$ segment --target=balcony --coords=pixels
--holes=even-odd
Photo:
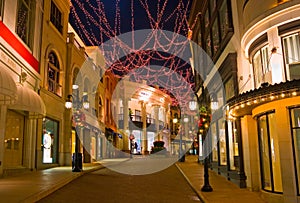
[[[142,117],[139,115],[132,115],[130,119],[129,117],[129,128],[132,129],[142,129],[143,127]],[[156,130],[156,120],[153,118],[151,118],[147,117],[146,122],[147,131],[150,131],[155,132]],[[118,125],[120,129],[124,129],[124,114],[119,114],[118,117]],[[159,130],[162,130],[164,127],[164,123],[163,121],[159,121]]]

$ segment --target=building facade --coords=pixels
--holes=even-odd
[[[0,141],[1,145],[0,150],[0,176],[23,172],[27,170],[32,170],[36,168],[36,143],[38,131],[38,126],[46,112],[45,105],[39,94],[41,81],[42,81],[40,65],[41,57],[41,44],[42,36],[40,31],[42,28],[43,6],[43,1],[34,1],[14,0],[10,1],[0,0],[0,85],[0,104],[1,108],[0,125]]]
[[[223,111],[222,121],[211,124],[212,142],[212,169],[225,176],[231,181],[236,182],[232,175],[237,171],[239,185],[261,193],[268,202],[299,202],[299,194],[298,127],[299,107],[300,103],[299,92],[299,52],[299,18],[299,1],[295,0],[283,1],[268,0],[263,2],[254,0],[238,1],[211,1],[204,1],[204,5],[198,5],[198,10],[202,13],[199,22],[200,31],[197,31],[197,25],[193,31],[193,37],[212,59],[223,80],[223,96],[216,87],[217,98],[224,108],[216,111]],[[210,77],[201,79],[208,85]],[[194,55],[194,61],[198,59]]]

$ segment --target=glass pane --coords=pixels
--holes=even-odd
[[[3,0],[0,0],[0,17],[2,16],[3,6]],[[2,18],[0,18],[0,19],[1,19]]]
[[[212,141],[212,160],[214,161],[218,161],[218,150],[217,146],[218,140],[216,128],[216,123],[212,123],[211,125]]]
[[[282,192],[282,182],[281,175],[280,160],[279,149],[277,132],[277,128],[275,120],[275,114],[273,113],[268,115],[269,126],[270,140],[271,153],[272,161],[273,180],[274,184],[274,191],[278,192]]]
[[[263,116],[261,116],[258,120],[259,127],[259,131],[260,151],[261,162],[262,178],[263,179],[262,181],[263,189],[272,191],[271,181],[270,168],[270,167],[269,146],[267,128],[267,120],[265,115]]]
[[[216,7],[216,0],[210,0],[210,9],[211,15],[213,13]]]
[[[236,125],[234,121],[228,121],[228,130],[229,152],[230,164],[230,168],[231,170],[235,170],[239,168],[239,156],[238,147],[237,132]]]
[[[28,25],[29,10],[23,2],[24,1],[19,2],[20,5],[19,6],[17,17],[16,31],[19,37],[26,43],[28,43],[27,37],[28,37]]]
[[[58,147],[57,149],[58,139],[58,122],[46,118],[44,122],[43,131],[42,141],[43,151],[43,163],[57,163],[57,153]]]
[[[213,53],[216,54],[216,53],[219,49],[220,42],[219,35],[219,27],[218,18],[216,18],[213,24],[212,30],[213,44]]]
[[[229,28],[229,20],[228,16],[227,1],[224,0],[219,11],[220,20],[220,24],[221,38],[223,39],[225,38]]]
[[[206,52],[208,56],[212,56],[211,45],[211,39],[209,34],[206,40]]]
[[[293,130],[294,146],[295,154],[296,166],[297,174],[298,184],[300,184],[300,129],[295,129]],[[298,187],[299,189],[298,193],[300,193],[300,187]]]
[[[227,165],[227,159],[226,144],[225,127],[225,121],[222,119],[220,119],[219,121],[218,119],[219,136],[219,140],[220,156],[220,165]]]
[[[294,108],[296,109],[291,109],[291,113],[292,125],[293,129],[295,127],[300,127],[300,108]]]
[[[258,87],[259,87],[262,82],[262,62],[261,57],[260,50],[259,50],[254,54],[252,62],[253,64],[254,74],[255,86]]]
[[[234,96],[235,92],[234,81],[233,83],[233,79],[232,77],[227,81],[225,83],[225,93],[226,101],[227,101]]]
[[[209,26],[209,13],[207,9],[206,12],[204,16],[204,20],[205,30],[206,33],[206,31]]]
[[[297,79],[299,75],[298,73],[297,75],[297,69],[299,74],[299,66],[297,65],[300,61],[300,55],[299,50],[300,48],[299,35],[300,34],[296,33],[294,34],[293,34],[283,38],[283,49],[285,57],[286,70],[287,74],[287,80]]]

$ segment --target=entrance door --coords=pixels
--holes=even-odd
[[[10,110],[8,110],[7,113],[6,127],[5,138],[4,161],[3,165],[7,168],[22,166],[23,150],[23,138],[24,120],[24,116]]]

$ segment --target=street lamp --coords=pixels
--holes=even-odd
[[[216,97],[215,94],[212,94],[211,99],[211,104],[210,108],[211,110],[209,111],[205,106],[202,106],[200,109],[200,120],[198,125],[199,127],[199,132],[203,135],[203,139],[201,140],[205,141],[207,136],[208,131],[211,119],[211,117],[210,112],[212,109],[214,111],[218,109],[218,102]],[[209,183],[209,176],[208,167],[209,169],[208,163],[209,165],[208,146],[209,145],[208,141],[205,147],[203,141],[203,148],[205,157],[204,160],[204,184],[201,189],[201,191],[205,192],[209,192],[213,191],[213,190]]]
[[[73,109],[77,112],[83,107],[84,109],[88,109],[89,108],[89,104],[88,97],[87,93],[84,93],[82,99],[79,98],[79,91],[78,86],[73,85],[73,90],[74,90],[76,94],[70,95],[67,96],[67,99],[65,103],[65,107],[70,110],[73,106]],[[80,141],[77,133],[77,129],[75,129],[75,151],[72,156],[72,172],[81,172],[82,170],[82,153],[79,152]]]

